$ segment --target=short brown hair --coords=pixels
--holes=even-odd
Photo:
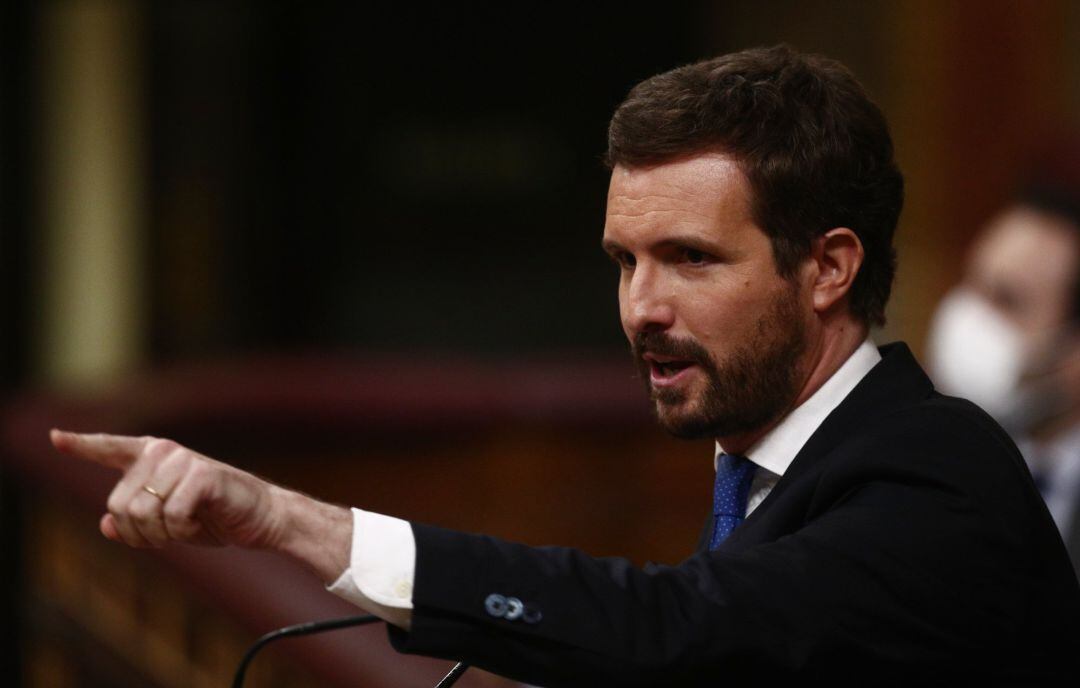
[[[882,324],[897,263],[892,239],[903,202],[903,179],[893,157],[893,146],[884,116],[845,66],[824,56],[798,53],[786,45],[746,50],[681,67],[645,80],[633,88],[610,120],[606,161],[608,166],[647,167],[714,150],[734,156],[752,186],[754,219],[770,238],[778,273],[789,279],[809,252],[812,239],[835,227],[852,228],[864,246],[864,261],[850,292],[851,313],[869,324]]]

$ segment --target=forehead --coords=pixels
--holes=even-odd
[[[1024,207],[1017,207],[1008,210],[992,220],[985,235],[976,245],[969,268],[969,276],[977,281],[1006,282],[1019,288],[1047,293],[1063,289],[1071,284],[1076,272],[1080,242],[1077,231],[1061,218]]]
[[[715,225],[719,222],[742,224],[750,221],[750,186],[735,161],[729,156],[718,153],[708,153],[648,168],[629,168],[618,166],[613,170],[607,199],[607,222],[605,234],[643,225]]]
[[[1068,305],[1080,261],[1080,234],[1064,219],[1019,205],[1006,211],[991,221],[984,235],[975,246],[968,266],[967,281],[994,299],[1027,311],[1026,316],[1034,317],[1041,310],[1047,319],[1064,312]]]

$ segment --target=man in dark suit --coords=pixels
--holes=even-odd
[[[713,513],[702,550],[678,566],[638,569],[621,559],[594,559],[574,550],[530,547],[331,506],[277,487],[164,440],[53,433],[59,450],[123,469],[100,527],[107,536],[136,546],[212,540],[279,551],[306,563],[336,591],[393,623],[392,640],[400,650],[458,659],[528,682],[550,686],[702,685],[798,678],[885,683],[949,680],[1044,684],[1064,681],[1080,639],[1080,593],[1059,538],[1012,443],[989,417],[968,402],[938,396],[903,344],[878,350],[867,340],[869,326],[882,322],[895,265],[891,240],[901,205],[902,185],[884,118],[847,70],[833,61],[780,47],[745,51],[664,73],[637,86],[613,116],[608,140],[612,173],[603,246],[618,265],[621,318],[662,425],[678,436],[717,438]]]

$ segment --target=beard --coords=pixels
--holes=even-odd
[[[694,439],[742,434],[762,428],[785,412],[797,396],[801,381],[798,363],[806,348],[806,327],[798,305],[797,290],[791,289],[777,296],[758,320],[754,340],[742,343],[722,361],[715,360],[707,350],[695,340],[674,338],[663,332],[642,332],[634,337],[632,351],[654,406],[654,412],[661,426],[676,437]],[[648,352],[694,362],[705,376],[705,387],[693,398],[691,389],[653,388],[650,379],[650,364],[642,357]]]

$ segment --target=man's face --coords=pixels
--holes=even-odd
[[[811,307],[796,285],[777,274],[770,241],[751,216],[749,184],[735,162],[723,154],[707,154],[641,170],[615,167],[609,188],[604,247],[620,267],[619,299],[622,324],[651,395],[659,422],[672,433],[684,437],[722,437],[756,431],[788,410],[799,390],[798,366],[806,346],[807,319]]]
[[[927,353],[935,382],[943,392],[972,399],[1014,433],[1029,434],[1066,411],[1075,389],[1080,389],[1080,338],[1070,318],[1080,250],[1076,229],[1063,218],[1023,206],[1014,206],[992,220],[972,248],[962,286],[943,299],[931,324]]]
[[[993,220],[973,249],[965,278],[967,286],[984,298],[1002,316],[1015,326],[1037,348],[1039,340],[1053,336],[1068,320],[1080,248],[1075,231],[1064,219],[1023,206],[1016,206],[1006,211]]]

